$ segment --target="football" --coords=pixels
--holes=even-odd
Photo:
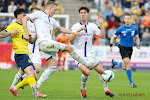
[[[109,82],[113,80],[114,78],[114,73],[110,70],[105,70],[103,74],[102,75],[103,80],[107,82]]]

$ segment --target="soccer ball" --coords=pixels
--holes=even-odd
[[[105,70],[102,75],[102,77],[104,81],[109,82],[113,80],[114,78],[114,73],[110,70]]]

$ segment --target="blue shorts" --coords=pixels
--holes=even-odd
[[[18,66],[22,68],[21,69],[23,72],[25,68],[29,66],[33,66],[34,71],[35,70],[35,66],[34,68],[33,64],[30,59],[28,55],[26,54],[15,54],[14,58],[15,56],[15,61]]]

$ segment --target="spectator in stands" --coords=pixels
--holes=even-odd
[[[148,28],[146,28],[144,33],[142,35],[142,41],[143,45],[148,46],[150,45],[149,43],[150,43],[149,41],[150,37],[150,33]]]
[[[110,18],[112,14],[110,4],[107,4],[106,7],[105,6],[102,10],[102,15],[104,19],[108,21]]]
[[[55,1],[56,5],[57,3],[57,8],[55,14],[64,14],[64,10],[63,5],[62,7],[58,1]],[[64,27],[65,27],[65,25],[64,21],[65,23],[64,19],[58,18],[56,19],[58,23],[59,24]],[[53,38],[55,39],[57,34],[61,33],[55,29],[54,31],[53,29]]]
[[[128,13],[129,15],[130,11],[131,5],[131,0],[125,0],[124,3],[124,13]]]
[[[8,6],[6,2],[7,1],[1,0],[0,1],[0,12],[7,12],[8,10]]]
[[[13,13],[17,8],[17,7],[14,2],[15,1],[11,1],[9,6],[8,7],[8,13]]]
[[[122,8],[121,0],[112,0],[114,6],[116,4],[114,3],[118,3],[119,7]]]
[[[142,22],[145,28],[149,28],[150,31],[150,9],[149,7],[148,12],[146,12],[146,14],[143,18]]]
[[[144,5],[141,5],[140,10],[141,10],[140,21],[142,20],[144,15],[146,14],[145,11]]]
[[[136,25],[139,29],[140,17],[139,16],[141,15],[141,11],[139,7],[138,8],[138,3],[137,2],[133,2],[133,4],[130,10],[131,18],[131,24]]]
[[[145,10],[144,5],[141,5],[140,9],[141,9],[140,13],[141,11],[141,15],[139,16],[144,16],[145,14]]]
[[[114,24],[117,29],[119,27],[119,23],[115,20],[115,16],[111,16],[110,20],[108,21],[108,25],[107,30],[111,29],[113,26]]]
[[[145,31],[142,36],[142,40],[145,41],[143,40],[149,41],[150,37],[150,33],[148,28],[146,28]]]
[[[94,0],[95,6],[99,13],[100,9],[100,4],[101,0]]]
[[[32,7],[36,7],[36,1],[33,1],[31,5],[29,7],[29,11]]]
[[[113,14],[114,14],[115,18],[119,23],[120,21],[119,17],[122,15],[122,11],[118,4],[119,3],[115,3],[115,5],[112,9]]]
[[[116,30],[116,26],[114,25],[113,24],[112,28],[109,29],[107,35],[108,40],[110,40],[114,34],[114,33]]]
[[[27,13],[26,3],[24,3],[19,7],[25,10]]]
[[[100,9],[104,9],[102,8],[106,7],[107,4],[109,4],[112,9],[113,5],[113,2],[110,0],[101,0],[100,7]]]
[[[140,9],[141,7],[141,6],[145,4],[146,2],[146,0],[137,0],[139,4]]]
[[[33,1],[31,5],[29,7],[29,11],[32,7],[36,7],[40,9],[40,7],[41,6],[37,5],[36,1]]]
[[[148,10],[150,7],[150,0],[149,0],[144,4],[145,10],[145,11],[149,11]]]
[[[56,5],[57,3],[57,8],[55,13],[58,14],[64,14],[64,8],[60,5],[58,1],[55,1]]]

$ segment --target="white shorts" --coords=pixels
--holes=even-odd
[[[96,62],[98,62],[94,64],[95,66],[93,67],[89,66],[88,69],[92,70],[90,69],[94,69],[93,68],[98,66],[100,62],[92,53],[90,54],[89,54],[85,57],[86,56],[82,57],[84,56],[81,57],[86,61],[90,63]],[[77,65],[78,68],[81,64],[82,66],[82,64],[75,60],[75,62]]]
[[[40,52],[36,53],[29,53],[29,56],[33,64],[36,63],[42,64],[41,63],[41,57]]]
[[[52,57],[55,59],[56,59],[56,53],[61,52],[65,49],[65,44],[52,40],[46,40],[39,43],[41,49],[44,53],[46,61]]]

